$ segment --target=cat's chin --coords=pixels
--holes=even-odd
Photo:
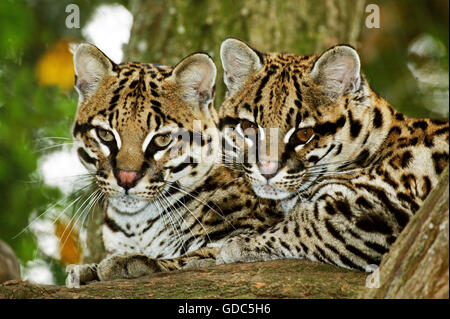
[[[263,185],[253,185],[253,189],[255,193],[258,197],[276,200],[281,200],[289,198],[292,194],[288,192],[283,191],[276,188],[267,184]]]
[[[114,207],[118,212],[125,214],[135,214],[141,211],[147,207],[150,203],[149,201],[145,201],[141,199],[135,197],[131,195],[120,195],[115,197],[109,198],[110,205]]]

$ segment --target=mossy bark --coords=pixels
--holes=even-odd
[[[358,47],[358,37],[364,21],[365,0],[344,1],[340,0],[313,1],[309,0],[285,0],[281,1],[261,0],[231,1],[187,0],[130,0],[130,7],[134,20],[129,44],[126,48],[126,59],[155,63],[173,65],[189,54],[200,51],[208,53],[214,60],[219,70],[216,88],[216,105],[219,106],[224,96],[224,90],[219,52],[221,42],[228,37],[238,37],[262,52],[271,51],[285,51],[301,54],[317,53],[335,44],[346,43]]]
[[[95,282],[77,289],[71,289],[64,287],[40,285],[36,285],[26,282],[13,281],[0,286],[0,299],[5,298],[354,298],[362,291],[367,274],[338,268],[332,266],[301,260],[280,260],[258,263],[222,265],[194,270],[178,271],[167,273],[157,273],[134,280],[117,280],[106,282]]]

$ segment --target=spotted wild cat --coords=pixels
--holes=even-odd
[[[137,277],[154,271],[178,269],[214,260],[221,242],[232,236],[249,231],[262,232],[282,218],[282,212],[277,212],[274,201],[257,199],[241,174],[215,162],[214,157],[220,149],[216,127],[218,119],[213,103],[216,68],[211,59],[205,54],[199,53],[188,56],[173,68],[155,64],[131,63],[115,64],[92,44],[80,44],[74,54],[74,61],[79,102],[73,129],[73,136],[80,160],[95,178],[99,193],[106,197],[106,206],[104,212],[103,241],[109,257],[97,264],[68,266],[68,287],[94,280]]]
[[[222,42],[221,53],[225,83],[229,91],[219,113],[220,121],[219,127],[232,147],[228,148],[227,157],[245,158],[240,166],[257,195],[262,198],[279,200],[286,214],[285,219],[261,234],[239,236],[228,240],[222,248],[219,256],[223,263],[246,262],[285,258],[305,258],[352,269],[370,271],[380,260],[438,181],[439,175],[449,163],[449,121],[409,118],[395,110],[392,106],[370,88],[360,69],[360,58],[352,47],[344,45],[334,46],[320,55],[302,56],[286,53],[260,53],[239,40],[231,38]],[[248,160],[253,153],[255,161]]]

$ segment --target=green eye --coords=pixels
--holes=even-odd
[[[114,136],[111,132],[101,128],[97,128],[97,134],[100,139],[105,142],[110,142],[114,140]]]
[[[153,141],[156,146],[160,147],[164,147],[168,145],[172,140],[171,134],[162,134],[164,135],[159,135],[155,137]]]

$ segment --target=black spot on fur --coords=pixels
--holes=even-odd
[[[311,163],[316,163],[319,159],[319,157],[315,155],[310,156],[307,160],[307,161]]]
[[[403,193],[404,192],[400,192],[397,194],[397,198],[402,201],[407,203],[413,211],[417,211],[419,209],[419,205],[414,201],[412,197],[407,194]]]
[[[82,148],[80,146],[77,151],[79,157],[85,162],[91,164],[96,165],[97,161],[97,160],[89,156],[87,152]]]
[[[405,151],[407,152],[404,152],[401,158],[401,166],[402,168],[406,168],[410,163],[412,161],[413,157],[412,153],[409,151]]]
[[[423,120],[420,120],[413,123],[413,125],[414,128],[419,128],[423,130],[426,130],[428,126],[428,123],[427,122]]]
[[[434,146],[434,142],[433,137],[434,136],[428,135],[424,137],[424,143],[426,147],[430,147],[429,148]]]
[[[111,104],[115,104],[117,102],[120,97],[120,95],[118,94],[116,95],[114,95],[111,100],[110,103]]]
[[[365,162],[368,158],[370,154],[368,150],[364,149],[357,157],[356,162],[361,165],[365,163]]]
[[[388,134],[388,136],[397,134],[398,135],[402,134],[401,133],[401,128],[396,126],[395,126],[391,128]]]
[[[365,269],[358,265],[353,262],[345,256],[344,255],[340,255],[339,257],[342,263],[348,267],[355,269],[358,269],[362,271],[365,271]]]
[[[149,102],[155,106],[160,107],[161,105],[162,104],[158,101],[156,100],[152,100]]]
[[[357,204],[365,208],[370,210],[371,209],[374,207],[362,196],[361,196],[357,198],[356,203]]]
[[[335,203],[336,208],[348,219],[352,216],[352,212],[350,206],[347,201],[341,200],[337,200]]]
[[[400,121],[404,121],[404,115],[400,113],[396,113],[395,116],[396,120]]]
[[[349,114],[350,128],[350,133],[352,138],[356,138],[359,134],[361,130],[362,126],[360,121],[358,120],[354,120],[353,117],[352,113],[350,110],[348,114]]]
[[[348,251],[361,258],[369,264],[378,264],[378,260],[377,260],[370,256],[364,253],[364,252],[352,245],[347,244],[345,247]]]
[[[432,158],[434,165],[436,174],[439,175],[440,175],[446,166],[448,165],[449,157],[448,153],[442,153],[436,152],[432,154]]]
[[[409,216],[407,212],[399,207],[390,200],[386,193],[384,189],[380,189],[376,187],[362,183],[358,183],[354,185],[365,189],[377,197],[381,202],[387,209],[389,211],[393,214],[397,222],[402,228],[405,227],[409,220]]]
[[[337,214],[336,213],[336,212],[334,208],[330,203],[326,203],[325,208],[326,212],[331,215]]]
[[[442,128],[435,131],[434,134],[437,135],[442,135],[440,134],[448,133],[449,131],[449,126]]]
[[[325,221],[325,226],[328,231],[333,237],[339,241],[344,242],[345,242],[345,240],[342,236],[331,223],[328,219],[326,220]]]
[[[244,103],[242,106],[243,108],[249,112],[251,112],[251,108],[249,104],[248,103]]]
[[[315,127],[315,132],[320,135],[324,135],[335,134],[339,128],[341,128],[345,125],[346,121],[346,117],[343,115],[335,122],[327,122],[319,124]]]
[[[382,114],[378,108],[374,108],[374,113],[373,124],[374,128],[379,128],[381,127],[383,123],[383,119]]]
[[[360,229],[367,232],[370,232],[386,234],[390,234],[393,232],[392,231],[391,227],[387,224],[382,216],[377,215],[373,213],[366,213],[356,222],[356,226]]]
[[[422,199],[426,198],[429,193],[431,190],[432,186],[430,178],[428,176],[424,176],[423,179],[424,184],[423,189],[423,194]]]
[[[366,246],[374,250],[378,253],[382,255],[388,251],[388,248],[385,247],[373,242],[369,242],[368,241],[364,242],[365,245]]]
[[[130,89],[134,89],[137,85],[139,82],[139,80],[135,80],[131,82],[129,86]]]

